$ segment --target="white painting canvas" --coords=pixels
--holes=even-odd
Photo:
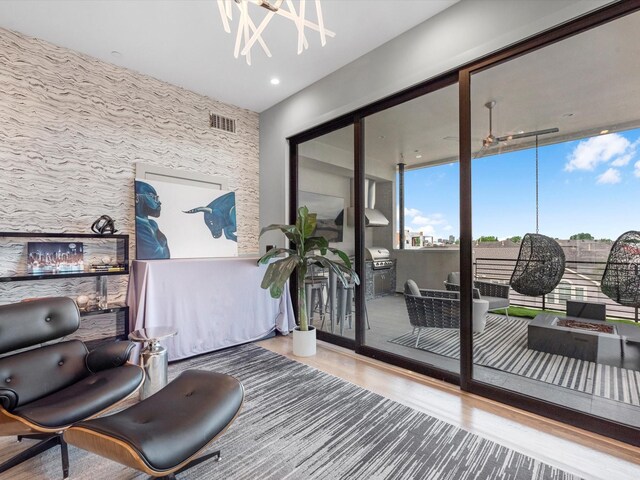
[[[136,259],[147,259],[218,257],[237,256],[235,192],[154,180],[135,179],[136,230]]]

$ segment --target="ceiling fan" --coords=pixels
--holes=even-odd
[[[483,139],[483,149],[502,142],[530,137],[536,137],[547,134],[559,132],[559,128],[553,128],[528,132],[524,132],[497,137],[493,135],[492,128],[492,111],[497,102],[493,100],[485,103],[485,107],[489,110],[489,135]]]
[[[477,153],[475,158],[492,146],[503,142],[530,137],[535,137],[535,200],[536,212],[535,216],[536,220],[536,234],[539,233],[539,141],[538,143],[539,136],[559,132],[559,128],[554,128],[511,134],[499,137],[494,137],[492,130],[492,111],[497,102],[493,100],[485,103],[485,107],[489,109],[489,132],[488,136],[484,138],[482,148]]]

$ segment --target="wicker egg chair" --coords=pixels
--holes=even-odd
[[[601,289],[604,294],[621,305],[639,308],[640,304],[640,231],[628,231],[619,237],[612,246],[601,282]]]
[[[518,293],[529,296],[541,296],[550,293],[559,283],[563,276],[565,268],[565,254],[558,242],[552,238],[539,234],[527,233],[522,240],[518,257],[510,282],[511,287]]]

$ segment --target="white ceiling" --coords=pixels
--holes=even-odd
[[[557,127],[560,132],[539,137],[541,145],[598,135],[604,129],[613,132],[640,127],[640,16],[639,12],[625,17],[472,76],[472,150],[476,156],[482,145],[482,140],[489,132],[488,111],[484,104],[492,99],[496,101],[493,118],[493,133],[496,137],[511,134]],[[392,166],[399,162],[401,153],[408,168],[458,160],[458,89],[456,84],[365,118],[365,153],[369,159]],[[353,131],[347,127],[315,140],[349,151],[353,150]],[[534,146],[534,137],[502,143],[481,152],[482,156]]]
[[[145,74],[228,103],[259,112],[266,109],[454,4],[460,0],[323,0],[322,7],[325,26],[336,33],[336,38],[327,38],[327,46],[321,47],[318,33],[306,31],[310,47],[301,55],[297,55],[297,33],[293,22],[275,15],[263,36],[274,57],[268,59],[259,47],[252,50],[252,66],[248,66],[242,58],[234,59],[235,23],[231,35],[224,32],[216,0],[2,0],[0,4],[0,26],[42,39]],[[264,9],[250,4],[255,24],[264,16]],[[269,81],[273,76],[281,79],[280,85],[272,86]],[[112,51],[121,52],[121,57],[112,56]],[[313,12],[313,2],[307,2]],[[315,19],[314,12],[308,16]]]

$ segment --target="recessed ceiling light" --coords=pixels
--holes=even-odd
[[[122,56],[121,52],[114,50],[112,52],[111,50],[111,55],[115,58],[121,58]]]
[[[383,139],[386,137],[383,135],[379,135],[378,137],[379,139]]]
[[[273,77],[275,78],[271,78],[270,83],[273,85],[279,85],[280,83],[280,82],[279,78]]]
[[[450,140],[454,141],[453,140],[457,141],[458,139],[458,137],[456,136],[447,136],[442,138],[444,139],[442,140]]]
[[[609,130],[607,129],[600,131],[600,134],[603,135],[609,133]]]
[[[419,159],[423,157],[421,156],[423,155],[419,154],[414,158]]]
[[[571,117],[575,115],[572,113],[566,113],[561,116],[563,117]]]

